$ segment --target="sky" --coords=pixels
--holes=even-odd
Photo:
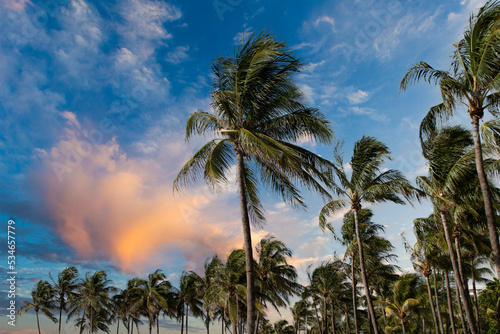
[[[233,249],[242,247],[241,227],[234,174],[224,192],[212,193],[202,182],[175,195],[171,186],[175,175],[206,138],[185,141],[184,130],[188,114],[198,110],[210,111],[211,65],[216,56],[232,56],[242,39],[265,30],[284,42],[305,65],[295,79],[309,106],[319,108],[330,121],[337,141],[344,141],[345,160],[349,160],[354,142],[364,135],[376,137],[388,145],[394,158],[386,167],[400,169],[412,182],[427,171],[418,142],[418,125],[429,108],[441,101],[438,88],[420,83],[400,96],[398,85],[409,67],[422,60],[437,68],[448,69],[453,45],[460,37],[470,13],[485,3],[481,0],[335,1],[218,0],[200,1],[113,0],[109,1],[73,0],[0,0],[0,223],[6,231],[9,218],[16,223],[16,305],[28,296],[36,281],[55,275],[68,265],[74,265],[83,273],[104,269],[117,287],[124,287],[128,279],[162,269],[175,286],[183,269],[201,272],[205,259],[217,254],[223,258]],[[307,210],[293,209],[263,190],[267,224],[253,230],[254,243],[269,234],[283,241],[295,253],[289,261],[298,268],[300,283],[306,283],[306,270],[345,250],[318,227],[318,213],[325,202],[317,195],[305,192]],[[401,242],[401,232],[412,242],[412,220],[430,214],[429,203],[401,206],[389,204],[373,205],[374,221],[385,226],[385,236],[393,243],[402,272],[412,268]],[[0,333],[30,334],[37,332],[35,318],[29,314],[17,319],[15,328],[7,324],[7,232],[3,232],[0,251],[2,272]],[[330,160],[334,148],[303,141],[303,146]],[[42,333],[54,333],[57,327],[41,317]],[[181,325],[165,320],[163,333],[175,333]],[[456,122],[469,126],[465,112],[454,117]],[[343,212],[332,218],[333,227],[340,228]],[[65,333],[75,333],[72,322],[63,325]],[[203,332],[201,322],[194,322],[193,333]],[[273,321],[281,315],[269,312]]]

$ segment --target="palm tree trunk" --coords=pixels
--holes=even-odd
[[[425,334],[426,332],[426,326],[425,319],[426,318],[422,317],[422,324],[423,332],[421,333]]]
[[[405,326],[404,321],[405,320],[401,319],[401,322],[403,334],[406,334],[406,330]]]
[[[445,237],[449,250],[449,252],[454,272],[455,272],[455,277],[457,284],[456,284],[459,288],[460,295],[464,302],[464,306],[467,320],[471,334],[477,334],[475,319],[474,319],[471,305],[470,296],[465,293],[464,285],[461,278],[460,271],[455,253],[453,247],[451,236],[450,236],[448,223],[446,215],[444,211],[441,211],[440,213],[444,231]]]
[[[186,305],[186,334],[188,334],[188,325],[189,309],[189,305]]]
[[[149,334],[152,334],[152,321],[149,321]]]
[[[256,319],[255,331],[254,334],[258,334],[259,323],[260,319],[260,312],[257,312]]]
[[[456,334],[456,331],[454,318],[453,307],[450,288],[449,275],[447,270],[445,270],[444,273],[446,284],[447,298],[449,315],[452,329],[452,334]]]
[[[206,315],[206,320],[207,334],[209,334],[210,320],[210,315],[208,309]]]
[[[475,312],[476,316],[476,320],[478,324],[478,328],[479,334],[481,334],[482,330],[481,329],[480,317],[479,313],[478,302],[476,287],[476,283],[474,273],[472,273],[472,285],[473,289],[474,305]],[[471,270],[473,271],[474,265],[474,261],[472,256],[470,262],[471,266]]]
[[[315,310],[315,314],[318,326],[318,327],[320,334],[323,334],[322,329],[321,322],[319,318],[317,307],[315,303],[314,302],[313,300],[313,305]]]
[[[361,239],[360,232],[358,214],[359,209],[355,208],[354,211],[355,224],[356,234],[358,244],[358,248],[360,264],[360,268],[363,282],[367,304],[368,311],[373,328],[374,334],[378,334],[378,326],[371,298],[364,262],[363,246]]]
[[[462,330],[465,334],[467,331],[467,327],[463,313],[462,298],[461,300],[459,289],[457,283],[455,282],[456,287],[455,292],[456,290],[456,296],[457,302],[459,309],[459,315],[462,326]]]
[[[62,312],[64,300],[64,296],[62,296],[62,303],[60,300],[59,311],[60,311],[59,314],[59,323],[58,330],[59,334],[61,334],[62,315]]]
[[[84,333],[83,332],[85,320],[85,312],[84,312],[82,317],[82,321],[80,329],[80,334]]]
[[[456,249],[458,264],[460,272],[460,276],[464,287],[464,289],[468,296],[470,296],[470,292],[468,288],[468,279],[465,273],[463,264],[463,260],[461,250],[461,242],[460,238],[458,234],[454,237],[456,248]]]
[[[37,325],[39,334],[41,334],[41,331],[39,321],[38,310],[36,313]]]
[[[326,296],[323,296],[323,312],[324,310],[323,317],[323,332],[324,334],[328,334],[328,327],[327,320],[328,322],[327,311],[327,300]]]
[[[445,334],[443,332],[443,323],[441,313],[440,311],[439,296],[437,288],[437,280],[435,272],[436,271],[434,268],[433,272],[434,284],[434,288],[436,303],[436,310],[438,318],[440,330],[441,334]]]
[[[161,333],[160,332],[159,319],[159,313],[157,316],[157,325],[156,323],[157,327],[157,334]]]
[[[345,312],[345,316],[346,328],[346,334],[350,334],[350,329],[349,318],[348,311],[346,308]]]
[[[181,334],[183,334],[184,330],[184,304],[182,307],[181,322]]]
[[[436,334],[440,332],[438,328],[438,324],[436,314],[435,308],[432,296],[432,292],[430,283],[429,276],[430,275],[427,270],[425,273],[425,277],[426,281],[428,295],[429,299],[429,303],[431,307],[431,311],[435,328]]]
[[[332,334],[336,334],[335,322],[334,309],[334,305],[332,300],[331,303],[331,314],[332,330]]]
[[[479,134],[479,119],[476,117],[472,117],[472,127],[475,149],[476,167],[480,184],[484,202],[490,241],[498,279],[500,279],[500,247],[499,240],[492,201],[490,189],[484,169],[482,152],[481,141]]]
[[[119,330],[120,320],[118,317],[117,326],[117,334],[119,334]]]
[[[247,195],[245,187],[244,154],[238,149],[236,149],[237,165],[237,181],[240,204],[240,209],[241,213],[245,255],[246,263],[247,295],[247,314],[246,327],[247,333],[251,334],[255,332],[255,321],[256,315],[255,302],[254,285],[253,262],[253,252],[252,248],[250,222],[248,211]]]
[[[355,334],[359,334],[359,329],[357,313],[357,292],[356,294],[357,286],[357,281],[355,275],[354,258],[354,254],[352,254],[351,272],[352,278],[352,289],[353,309],[353,315],[355,327]]]

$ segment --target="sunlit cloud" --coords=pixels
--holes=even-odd
[[[171,177],[167,182],[157,182],[165,179],[161,174],[174,175],[175,171],[162,169],[162,164],[128,158],[114,139],[106,143],[90,144],[80,133],[81,127],[73,113],[67,111],[63,116],[69,121],[64,136],[51,150],[37,150],[42,168],[32,176],[34,186],[44,199],[43,203],[61,239],[73,248],[81,259],[109,259],[126,272],[134,272],[151,266],[161,261],[175,260],[167,255],[172,248],[179,249],[190,267],[195,268],[208,257],[217,254],[224,256],[234,249],[241,247],[240,227],[238,210],[225,210],[223,216],[215,214],[210,207],[216,205],[218,197],[202,187],[174,196]],[[166,146],[165,156],[171,157],[169,146]],[[177,164],[166,165],[166,169],[177,168]],[[262,237],[255,233],[256,243]],[[184,144],[182,138],[176,146]],[[204,208],[204,214],[199,213]]]

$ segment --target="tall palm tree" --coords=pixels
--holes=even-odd
[[[305,206],[295,183],[299,182],[311,188],[321,191],[321,187],[314,177],[322,178],[321,168],[328,165],[328,161],[294,144],[300,139],[307,138],[329,144],[333,136],[329,123],[317,109],[306,107],[300,102],[303,96],[291,77],[301,69],[301,63],[286,47],[284,42],[277,41],[268,33],[262,33],[256,37],[252,35],[237,51],[234,57],[216,59],[212,66],[214,77],[212,97],[213,112],[195,112],[188,118],[186,129],[187,140],[194,135],[217,135],[190,158],[174,180],[175,190],[202,175],[209,185],[216,188],[221,184],[227,183],[227,175],[232,165],[236,161],[236,176],[242,223],[247,279],[247,333],[254,333],[256,317],[253,260],[250,223],[258,224],[264,221],[263,209],[258,194],[259,185],[265,185],[293,205]]]
[[[438,216],[440,217],[446,242],[458,289],[462,299],[470,332],[476,334],[476,322],[473,316],[471,300],[465,283],[463,279],[458,256],[460,251],[460,247],[454,248],[451,232],[451,223],[474,210],[477,198],[477,175],[472,158],[474,153],[470,148],[473,143],[470,133],[458,126],[442,128],[437,134],[423,143],[423,153],[429,164],[429,176],[417,176],[417,184],[427,195],[431,199]],[[484,160],[488,169],[491,164],[491,160]]]
[[[334,154],[335,161],[332,168],[338,182],[330,181],[331,187],[335,194],[342,198],[332,200],[321,209],[318,222],[323,230],[326,226],[328,217],[344,207],[349,206],[354,215],[356,236],[358,247],[358,252],[361,274],[365,291],[369,316],[375,334],[378,334],[378,325],[370,294],[370,288],[368,283],[364,259],[363,246],[358,214],[362,207],[362,203],[374,203],[390,201],[399,204],[405,203],[400,196],[407,200],[416,197],[417,193],[407,180],[399,171],[391,169],[386,171],[382,170],[383,163],[389,159],[389,151],[386,145],[372,137],[364,137],[355,143],[352,157],[349,164],[352,170],[350,178],[345,169],[342,157],[337,147]]]
[[[39,313],[40,311],[44,314],[51,320],[55,323],[57,322],[57,318],[53,315],[52,310],[56,309],[54,297],[54,291],[48,281],[40,280],[35,287],[31,292],[32,301],[31,302],[23,300],[22,302],[24,303],[18,310],[20,316],[21,316],[30,310],[34,310],[36,315],[38,331],[41,334],[39,319]]]
[[[50,277],[53,282],[53,288],[58,302],[59,318],[58,320],[59,324],[59,334],[61,333],[62,315],[63,311],[67,312],[67,307],[68,299],[71,295],[73,291],[76,287],[76,280],[78,275],[78,271],[76,267],[72,266],[66,268],[59,273],[56,280],[49,274]]]
[[[435,132],[436,126],[447,119],[462,106],[465,106],[472,121],[472,127],[474,142],[476,167],[484,204],[492,249],[498,278],[500,278],[500,249],[499,238],[495,221],[495,216],[491,194],[483,162],[483,156],[479,131],[479,123],[486,109],[496,115],[500,100],[500,59],[497,54],[500,46],[500,2],[495,0],[487,3],[476,13],[470,15],[469,23],[465,29],[463,38],[456,44],[450,71],[436,70],[426,63],[421,62],[410,68],[401,83],[400,90],[404,91],[412,84],[422,79],[430,83],[439,84],[441,92],[443,103],[432,107],[423,120],[420,129],[420,136],[422,140]]]
[[[118,290],[112,285],[112,281],[108,279],[105,272],[102,270],[94,273],[95,274],[86,273],[85,278],[80,280],[75,290],[74,297],[70,302],[70,311],[68,317],[78,316],[77,323],[80,327],[80,334],[86,327],[89,333],[97,332],[100,329],[107,328],[112,311],[112,302],[110,295]]]

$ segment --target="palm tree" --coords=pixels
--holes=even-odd
[[[448,119],[460,106],[464,105],[472,121],[472,127],[475,151],[475,157],[476,167],[483,199],[492,250],[498,278],[500,278],[500,246],[491,194],[485,171],[479,129],[479,122],[483,117],[485,109],[495,114],[500,102],[500,59],[497,54],[500,46],[500,4],[497,0],[486,3],[476,14],[471,15],[462,39],[456,44],[450,71],[436,70],[426,63],[421,62],[410,68],[401,83],[400,90],[404,91],[412,84],[422,79],[430,83],[439,84],[441,92],[443,103],[431,108],[423,120],[420,129],[421,141],[434,133],[436,129],[436,125]]]
[[[350,165],[352,172],[349,179],[342,158],[337,147],[334,153],[335,162],[333,166],[333,173],[338,179],[338,184],[330,180],[332,190],[337,196],[344,197],[327,203],[321,210],[319,217],[319,224],[322,229],[326,228],[328,216],[349,205],[354,215],[357,244],[361,275],[362,277],[370,320],[375,334],[378,334],[378,325],[373,306],[365,267],[362,238],[360,232],[359,219],[358,215],[363,203],[375,203],[389,201],[399,204],[405,203],[400,196],[407,200],[417,196],[417,192],[400,172],[392,169],[384,171],[381,170],[382,164],[389,159],[389,150],[383,143],[371,137],[364,137],[355,143]]]
[[[153,273],[149,274],[147,280],[139,280],[136,289],[133,293],[138,297],[137,299],[139,302],[149,321],[149,333],[152,334],[152,328],[159,317],[161,311],[169,308],[168,299],[173,286],[170,283],[166,278],[165,274],[158,269]]]
[[[308,299],[302,299],[297,302],[294,305],[291,309],[292,314],[294,320],[295,334],[299,333],[302,326],[302,324],[305,329],[306,324],[305,321],[306,318],[312,318],[313,314],[310,308],[310,303],[306,300]]]
[[[112,301],[109,295],[117,290],[112,284],[112,281],[108,279],[105,272],[102,270],[93,274],[87,273],[84,279],[80,280],[75,290],[74,298],[70,302],[70,307],[71,311],[68,313],[68,317],[78,316],[77,323],[80,327],[80,334],[86,327],[89,333],[97,332],[100,329],[107,328],[111,314],[112,306]]]
[[[417,243],[412,247],[403,236],[403,240],[405,248],[410,257],[413,262],[413,266],[416,271],[422,274],[425,278],[430,307],[432,315],[436,333],[443,333],[442,325],[438,324],[435,306],[433,301],[433,297],[430,282],[430,277],[433,271],[432,261],[431,259],[435,250],[433,247],[431,238],[435,235],[422,235],[421,233],[417,233]],[[438,299],[438,295],[436,293],[436,300]]]
[[[233,325],[233,334],[239,334],[238,328],[240,323],[240,313],[241,307],[245,302],[246,291],[245,276],[245,255],[243,250],[239,249],[234,251],[229,255],[225,265],[219,266],[215,273],[213,282],[205,297],[205,302],[208,309],[213,310],[217,307],[222,308],[222,321],[228,318]]]
[[[405,325],[408,319],[416,309],[420,302],[415,298],[416,296],[417,285],[419,284],[419,279],[418,275],[412,274],[404,274],[394,285],[392,302],[388,303],[386,307],[386,312],[400,321],[402,328],[403,334],[406,334],[406,327]]]
[[[424,142],[423,147],[423,155],[429,162],[429,177],[419,176],[416,182],[432,201],[436,211],[441,220],[450,258],[460,295],[463,300],[467,321],[472,333],[476,334],[476,323],[474,318],[469,294],[460,269],[459,257],[461,252],[458,244],[455,253],[450,228],[450,218],[454,217],[456,221],[462,216],[475,211],[477,196],[477,175],[471,159],[474,153],[470,148],[473,142],[469,132],[458,126],[441,129],[435,136]],[[486,159],[486,165],[488,169],[492,161]]]
[[[255,265],[255,275],[258,282],[257,289],[258,301],[263,307],[267,307],[268,302],[279,312],[279,307],[285,307],[289,302],[289,298],[299,292],[301,287],[297,282],[297,273],[295,268],[287,263],[287,258],[291,257],[292,253],[290,249],[286,247],[284,243],[269,236],[262,239],[256,247],[257,261]],[[257,316],[257,320],[256,329],[258,326],[260,311]]]
[[[53,288],[57,299],[59,303],[58,307],[59,311],[59,334],[61,333],[62,315],[62,311],[67,312],[67,305],[68,299],[71,295],[76,286],[76,279],[78,275],[78,271],[75,266],[67,267],[57,275],[57,281],[49,274],[50,277],[53,282]]]
[[[298,182],[320,191],[321,187],[314,177],[323,178],[319,170],[328,165],[327,161],[292,143],[307,137],[323,143],[329,143],[333,137],[329,123],[317,109],[305,107],[300,101],[303,95],[293,81],[291,76],[300,70],[301,64],[286,47],[284,42],[277,41],[268,33],[262,33],[256,37],[252,35],[237,51],[235,56],[227,58],[219,57],[213,62],[214,79],[212,97],[212,107],[215,113],[195,112],[188,118],[186,129],[187,140],[194,135],[215,134],[219,137],[212,139],[190,158],[174,180],[174,189],[178,189],[202,175],[209,185],[215,188],[227,182],[227,173],[236,159],[236,176],[240,206],[246,263],[247,287],[247,333],[254,333],[256,317],[253,260],[250,223],[258,224],[264,221],[263,209],[258,194],[259,184],[268,186],[285,200],[293,205],[305,206],[297,188],[293,183]]]
[[[54,298],[54,291],[48,281],[40,280],[35,287],[31,292],[32,302],[25,301],[23,300],[24,305],[19,308],[19,315],[21,316],[28,311],[33,309],[36,315],[38,331],[41,334],[39,319],[39,314],[40,310],[44,314],[51,320],[55,323],[57,322],[57,318],[52,314],[51,310],[56,309]]]
[[[202,303],[204,292],[201,285],[198,281],[199,277],[196,273],[192,272],[183,272],[181,276],[178,297],[178,309],[182,310],[181,318],[185,318],[185,324],[186,334],[188,333],[188,326],[189,312],[191,312],[195,317],[199,316],[203,316]]]

